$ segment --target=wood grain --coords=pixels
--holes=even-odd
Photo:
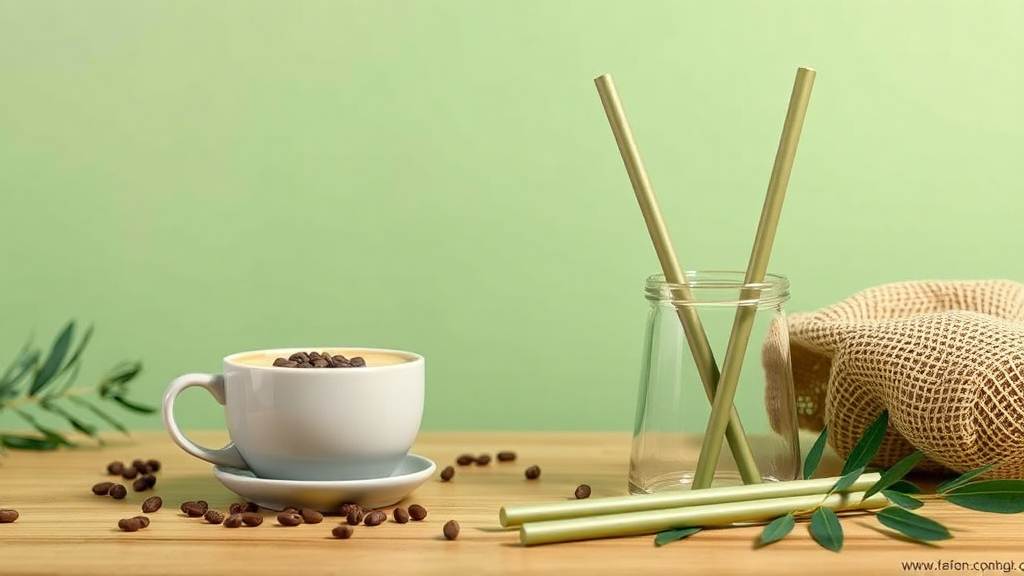
[[[1012,562],[1016,572],[1024,569],[1024,516],[975,513],[936,501],[920,511],[954,530],[955,539],[931,547],[893,539],[873,518],[845,518],[846,547],[838,554],[817,547],[801,524],[788,539],[758,551],[752,546],[761,529],[753,527],[708,530],[682,542],[655,549],[652,535],[525,548],[518,544],[518,533],[499,529],[498,510],[502,505],[570,498],[579,483],[591,484],[594,497],[624,495],[629,443],[629,435],[609,433],[422,433],[414,451],[435,460],[441,469],[461,454],[516,450],[517,462],[458,468],[452,482],[428,481],[404,503],[422,503],[430,512],[425,522],[357,528],[351,540],[334,540],[329,531],[340,520],[329,516],[323,524],[284,528],[270,517],[261,527],[230,530],[185,517],[177,508],[185,500],[203,499],[222,511],[238,499],[215,480],[208,465],[181,452],[160,432],[137,432],[130,439],[108,438],[106,447],[88,447],[49,453],[13,452],[0,459],[0,508],[15,508],[22,514],[16,523],[0,525],[0,575],[215,574],[376,574],[829,574],[913,574],[900,565],[908,561]],[[153,492],[130,493],[123,502],[92,495],[90,486],[106,479],[107,461],[157,458],[164,464]],[[143,498],[159,494],[166,502],[145,531],[123,533],[116,528],[117,519],[138,514]],[[442,525],[453,518],[463,527],[457,541],[443,540]],[[224,433],[195,433],[196,439],[209,445],[224,444]],[[532,463],[542,467],[541,479],[526,482],[522,472]],[[960,570],[915,572],[981,574],[968,566]]]

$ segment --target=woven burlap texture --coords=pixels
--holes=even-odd
[[[927,456],[919,470],[964,472],[993,463],[1001,463],[984,478],[1024,478],[1024,284],[1001,280],[980,281],[921,281],[893,283],[864,290],[836,304],[813,313],[792,314],[788,317],[792,365],[800,427],[819,432],[827,422],[829,444],[845,458],[866,428],[886,408],[889,412],[889,431],[873,464],[887,468],[917,448]]]

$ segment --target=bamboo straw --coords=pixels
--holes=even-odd
[[[668,283],[676,285],[673,298],[683,300],[692,300],[689,284],[676,255],[656,198],[612,78],[608,73],[594,79],[605,111],[662,269]],[[688,306],[677,306],[677,311],[709,402],[715,398],[720,375],[716,361],[696,309]],[[742,479],[747,484],[760,483],[761,476],[735,406],[730,406],[724,431]]]
[[[520,527],[520,542],[528,546],[533,545],[602,538],[651,534],[670,529],[719,526],[737,523],[762,522],[794,512],[810,510],[819,505],[837,511],[844,511],[882,508],[890,503],[881,492],[865,499],[864,492],[835,494],[824,498],[820,495],[808,495],[783,498],[771,498],[746,502],[736,502],[590,517],[527,523]]]
[[[797,71],[789,105],[769,183],[744,282],[747,287],[764,281],[779,219],[816,73],[813,69],[800,67]],[[722,369],[721,377],[704,437],[692,486],[693,489],[707,488],[712,484],[716,465],[721,451],[723,437],[730,421],[738,380],[757,308],[759,289],[744,288],[741,292],[741,303],[737,310]],[[754,302],[748,306],[742,302]]]
[[[825,496],[840,478],[835,477],[781,482],[770,482],[749,486],[745,485],[709,488],[704,490],[695,490],[572,500],[507,506],[500,509],[499,519],[502,526],[507,527],[533,522],[617,514],[682,507],[809,495]],[[863,492],[878,482],[881,476],[878,472],[862,474],[851,486],[841,492]]]

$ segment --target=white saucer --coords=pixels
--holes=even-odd
[[[356,503],[365,508],[378,508],[390,506],[400,501],[432,476],[437,464],[424,457],[409,453],[391,476],[373,479],[344,481],[307,481],[264,479],[256,477],[251,471],[215,465],[213,472],[215,477],[226,487],[240,496],[265,508],[278,511],[288,507],[315,509],[322,512],[337,512],[342,503]]]

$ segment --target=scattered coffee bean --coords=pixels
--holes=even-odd
[[[409,506],[408,511],[411,520],[416,521],[420,521],[426,518],[427,514],[427,510],[422,506],[418,504],[414,504]]]
[[[299,514],[300,510],[296,508],[292,507],[287,507],[280,511],[284,513],[295,514]]]
[[[140,459],[134,459],[131,465],[140,475],[148,474],[150,471],[146,463]]]
[[[304,522],[308,524],[317,524],[322,522],[324,518],[322,513],[318,511],[310,509],[303,509],[298,512]]]
[[[343,503],[339,509],[339,514],[346,518],[350,511],[351,507],[356,505],[352,503]]]
[[[181,507],[182,511],[189,517],[197,518],[203,516],[207,512],[208,508],[202,506],[196,502],[186,502]]]
[[[397,507],[393,512],[393,518],[395,522],[400,524],[404,524],[408,522],[410,518],[410,514],[406,509],[401,507]]]
[[[250,512],[254,513],[260,511],[260,507],[256,502],[247,501],[244,506],[243,512]]]
[[[459,466],[466,466],[471,464],[475,462],[476,458],[472,455],[468,454],[463,454],[457,457],[456,462]]]
[[[512,451],[500,451],[497,455],[497,460],[500,462],[513,462],[516,458],[516,453]]]
[[[443,529],[443,533],[444,537],[448,540],[454,540],[459,536],[460,528],[458,522],[454,520],[450,520],[444,524]]]
[[[145,513],[151,513],[155,512],[161,508],[163,503],[162,498],[158,496],[148,497],[141,505],[141,510]]]
[[[225,519],[223,523],[224,527],[229,528],[237,528],[241,526],[243,522],[241,514],[231,514]]]
[[[160,461],[154,459],[150,459],[145,462],[149,468],[150,472],[153,473],[160,471],[162,465]]]
[[[142,479],[146,484],[149,489],[153,488],[157,482],[157,478],[151,474],[147,474],[142,477]]]
[[[134,519],[138,521],[141,525],[142,528],[147,528],[150,524],[150,520],[148,517],[140,515],[141,516],[135,516]]]
[[[350,509],[346,519],[349,525],[357,525],[364,519],[364,514],[362,510],[358,507],[352,506]]]
[[[138,470],[131,466],[125,466],[122,471],[121,475],[124,479],[128,480],[132,480],[138,477]]]
[[[133,483],[133,490],[136,492],[141,492],[149,489],[149,484],[142,478],[138,478]]]
[[[289,512],[282,512],[277,515],[277,522],[284,526],[297,526],[303,523],[303,519],[301,515]]]
[[[142,522],[140,522],[138,518],[132,517],[134,518],[123,518],[118,521],[118,528],[123,531],[130,532],[134,532],[139,530],[143,528]]]
[[[381,510],[375,510],[366,515],[364,519],[364,524],[367,526],[377,526],[385,522],[387,518],[387,514]]]
[[[242,523],[250,527],[254,527],[258,526],[262,524],[264,519],[262,515],[257,513],[247,512],[241,515]]]
[[[239,503],[232,503],[229,507],[229,515],[234,514],[239,514],[243,512],[243,504]]]
[[[342,524],[337,526],[332,529],[332,537],[339,539],[348,539],[352,536],[353,532],[352,526],[346,524]]]
[[[491,456],[488,454],[481,454],[475,458],[475,463],[482,466],[491,463]]]
[[[532,480],[539,478],[541,471],[539,467],[535,465],[532,465],[525,470],[525,476],[527,479]]]
[[[107,495],[112,487],[115,485],[113,482],[101,482],[92,486],[92,492],[98,496]]]
[[[591,494],[591,487],[586,484],[580,484],[576,489],[574,494],[576,499],[584,499],[588,498]]]
[[[208,509],[203,516],[203,517],[208,523],[217,525],[222,523],[225,519],[225,515],[221,512],[213,509]]]
[[[209,503],[204,500],[199,500],[195,502],[202,508],[204,512],[209,509]]]
[[[455,471],[452,466],[446,466],[440,474],[440,479],[445,482],[450,481],[454,475]]]
[[[124,485],[120,484],[114,484],[109,490],[108,494],[111,497],[118,500],[123,499],[127,496],[127,489]]]
[[[0,509],[0,523],[11,523],[15,521],[19,518],[19,512],[13,509]]]
[[[107,466],[107,470],[108,474],[113,475],[121,475],[124,469],[124,463],[119,461],[112,461]]]

